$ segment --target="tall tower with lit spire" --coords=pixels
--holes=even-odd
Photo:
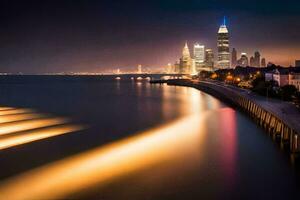
[[[223,69],[230,68],[230,58],[229,39],[229,33],[226,24],[226,18],[225,16],[222,24],[219,28],[217,36],[218,57],[218,63],[217,68],[219,69]]]
[[[187,42],[186,42],[182,52],[182,58],[187,60],[191,58],[189,48]]]
[[[187,42],[186,42],[182,52],[182,58],[180,60],[180,72],[183,73],[190,73],[191,71],[192,65],[192,61],[189,49]]]

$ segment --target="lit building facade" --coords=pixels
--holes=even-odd
[[[300,91],[300,74],[298,73],[299,74],[293,73],[291,74],[290,75],[289,80],[289,84],[292,85],[293,85],[298,89],[296,90]]]
[[[205,57],[205,46],[203,45],[201,45],[197,43],[194,46],[194,58],[196,63],[204,63]]]
[[[232,54],[231,67],[233,68],[237,66],[237,52],[235,48],[232,49],[232,53],[231,56]]]
[[[269,72],[265,74],[265,81],[269,81],[273,80],[274,81],[279,85],[277,86],[282,87],[286,85],[293,85],[296,87],[299,92],[300,90],[300,73],[297,73],[289,72],[286,70],[280,70],[276,69],[275,71]]]
[[[203,70],[204,70],[205,66],[205,46],[203,45],[201,45],[197,43],[194,46],[194,66],[196,71],[199,72]]]
[[[260,60],[261,55],[257,50],[254,54],[254,62],[253,66],[256,67],[260,67],[261,65],[261,58]]]
[[[250,66],[249,65],[249,61],[246,53],[241,53],[241,57],[238,61],[238,65],[244,67]]]
[[[138,65],[138,69],[137,72],[138,74],[142,74],[142,65]]]
[[[266,60],[267,59],[263,58],[261,60],[261,67],[266,67]]]
[[[205,65],[207,69],[208,67],[209,71],[213,71],[214,69],[214,57],[213,50],[211,49],[206,49],[205,54]]]
[[[223,23],[220,27],[218,31],[218,35],[217,39],[218,39],[217,43],[218,51],[218,64],[217,68],[222,69],[230,68],[230,58],[229,39],[229,34],[228,30],[226,26],[226,21],[224,17],[224,21]]]
[[[190,74],[192,71],[192,61],[189,49],[187,42],[186,42],[182,52],[182,58],[180,60],[180,73],[185,73]]]
[[[251,67],[255,67],[255,59],[252,55],[250,58],[250,65]]]

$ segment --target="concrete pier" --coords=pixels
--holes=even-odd
[[[290,152],[295,153],[300,153],[300,111],[293,105],[291,103],[273,99],[268,99],[265,97],[259,96],[251,92],[251,91],[224,84],[225,83],[206,81],[178,80],[167,80],[168,85],[182,86],[186,86],[195,88],[205,92],[214,96],[225,102],[229,103],[233,106],[238,108],[249,114],[250,117],[258,124],[265,129],[268,134],[275,140],[280,140],[283,145],[289,147]]]

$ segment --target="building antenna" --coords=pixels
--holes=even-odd
[[[226,26],[226,16],[224,16],[223,23],[224,26]]]

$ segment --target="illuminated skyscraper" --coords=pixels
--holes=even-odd
[[[266,59],[264,58],[262,58],[261,63],[261,67],[266,67]]]
[[[190,54],[190,53],[187,42],[186,42],[182,52],[182,58],[180,60],[180,73],[191,73],[192,69],[191,70],[192,66],[192,60]]]
[[[247,67],[249,65],[249,61],[246,53],[241,53],[241,57],[238,61],[238,65],[240,66]]]
[[[203,45],[201,45],[197,43],[194,46],[194,65],[197,72],[200,72],[201,71],[204,66],[205,68],[205,46]]]
[[[255,59],[252,55],[250,58],[250,65],[251,67],[255,67],[256,65]]]
[[[138,74],[142,74],[142,65],[138,65],[138,69],[137,72]]]
[[[205,54],[205,64],[206,68],[211,69],[208,71],[213,71],[214,67],[214,57],[213,50],[211,49],[206,49]]]
[[[194,46],[194,58],[196,63],[204,63],[205,57],[205,46],[203,45],[201,45],[197,43]]]
[[[232,68],[236,67],[237,63],[237,52],[235,48],[234,47],[231,54],[232,54],[231,66]]]
[[[230,58],[229,39],[229,34],[228,30],[226,26],[226,19],[224,16],[224,21],[222,25],[220,27],[218,31],[218,40],[217,44],[218,48],[218,67],[219,69],[223,69],[230,68]]]
[[[260,67],[261,66],[261,62],[260,57],[261,56],[259,52],[257,50],[254,55],[254,66],[256,67]]]

